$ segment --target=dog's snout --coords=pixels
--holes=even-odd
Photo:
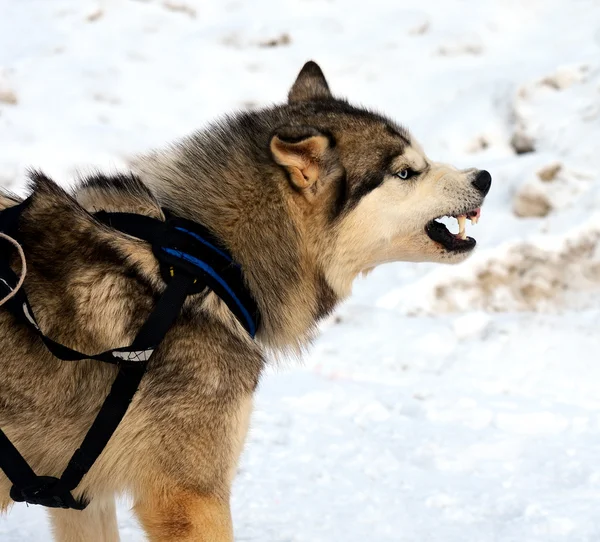
[[[481,192],[483,196],[487,195],[490,189],[492,180],[491,176],[489,172],[485,170],[481,170],[476,174],[475,178],[472,182],[473,186]]]

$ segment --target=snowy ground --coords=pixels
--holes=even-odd
[[[65,182],[90,167],[119,168],[135,153],[187,133],[223,112],[282,100],[305,59],[319,60],[334,91],[380,109],[409,126],[432,158],[488,169],[495,179],[480,225],[468,231],[478,239],[480,250],[469,262],[454,268],[407,264],[385,266],[357,284],[354,297],[327,324],[303,367],[295,365],[274,371],[263,382],[233,498],[237,540],[263,542],[513,542],[600,542],[600,172],[600,5],[597,0],[432,0],[428,1],[242,0],[0,0],[0,184],[20,188],[26,166],[38,166]],[[48,529],[42,510],[17,506],[0,524],[0,541],[48,541]],[[144,540],[124,502],[119,511],[123,541]]]

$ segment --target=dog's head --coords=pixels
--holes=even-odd
[[[468,218],[474,223],[478,220],[480,208],[491,185],[490,173],[473,168],[464,170],[430,160],[408,131],[391,120],[333,97],[321,69],[313,62],[307,62],[291,89],[284,117],[290,121],[274,131],[270,141],[270,150],[273,160],[286,171],[291,197],[301,211],[307,232],[315,231],[315,242],[319,247],[321,264],[328,281],[339,295],[348,293],[352,281],[357,275],[383,263],[397,261],[419,261],[457,263],[466,259],[476,245],[475,240],[465,235],[464,224]],[[453,234],[437,219],[444,216],[457,217],[460,228],[459,234]]]

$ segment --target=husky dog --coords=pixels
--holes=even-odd
[[[167,149],[136,159],[130,175],[93,176],[69,194],[41,173],[31,174],[32,202],[21,217],[20,235],[28,263],[24,287],[43,331],[55,340],[84,352],[98,352],[130,343],[164,287],[151,246],[98,222],[89,212],[98,210],[131,212],[163,219],[162,208],[209,227],[242,267],[247,285],[261,310],[262,324],[253,342],[222,301],[212,292],[191,296],[150,363],[148,371],[121,425],[74,495],[92,500],[86,511],[50,510],[55,539],[62,542],[117,542],[114,494],[125,493],[132,497],[136,514],[150,541],[229,542],[234,539],[229,503],[231,484],[246,435],[255,390],[265,364],[265,353],[299,351],[313,336],[316,324],[350,293],[354,277],[383,263],[399,261],[460,263],[472,252],[476,241],[464,234],[466,218],[476,221],[492,180],[486,171],[459,169],[430,160],[407,130],[389,119],[332,96],[320,67],[309,61],[299,73],[285,104],[227,117]],[[11,314],[0,308],[0,426],[38,474],[58,477],[88,430],[115,377],[115,367],[89,360],[73,363],[56,360],[32,331],[17,324]],[[10,506],[8,479],[0,472],[0,511]],[[458,217],[460,232],[455,235],[436,219],[445,215]],[[16,204],[17,199],[0,195],[0,209]]]

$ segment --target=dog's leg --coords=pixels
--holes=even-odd
[[[54,509],[49,512],[54,535],[56,542],[119,542],[119,536],[117,522],[115,502],[111,500],[93,500],[84,511]]]
[[[149,538],[150,542],[233,542],[233,530],[228,499],[209,494],[200,494],[181,489],[174,488],[166,494],[161,493],[147,497],[135,504],[135,510],[141,523]]]
[[[212,448],[205,449],[204,455],[199,449],[199,439],[189,443],[189,434],[181,441],[188,444],[187,453],[173,454],[162,458],[163,462],[170,463],[167,475],[162,465],[145,468],[144,479],[133,485],[135,505],[134,509],[151,542],[230,542],[234,540],[229,498],[232,483],[247,432],[252,405],[252,395],[241,398],[234,408],[227,411],[223,407],[220,413],[222,417],[216,425],[217,430],[213,435]]]

